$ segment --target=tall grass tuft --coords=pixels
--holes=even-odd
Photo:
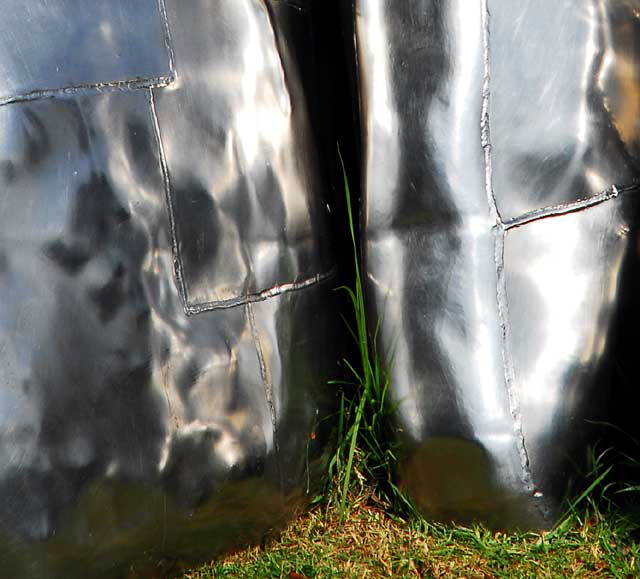
[[[378,498],[400,514],[415,513],[415,509],[396,484],[394,470],[397,460],[391,417],[392,408],[388,399],[390,380],[387,364],[382,360],[378,345],[379,322],[370,336],[368,326],[362,276],[362,261],[357,240],[351,194],[343,158],[338,150],[342,168],[354,267],[354,288],[343,286],[338,289],[347,293],[353,313],[352,322],[343,316],[344,323],[356,344],[359,355],[357,361],[343,360],[349,374],[349,379],[332,381],[331,384],[342,386],[336,449],[329,463],[327,498],[338,502],[340,515],[343,520],[347,512],[348,497],[354,483],[368,484],[375,489]]]

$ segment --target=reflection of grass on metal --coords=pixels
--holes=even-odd
[[[335,381],[331,383],[351,390],[348,396],[343,392],[341,397],[336,450],[329,463],[327,499],[337,499],[342,518],[346,513],[349,494],[356,479],[362,484],[374,484],[380,499],[392,506],[398,512],[408,512],[412,510],[411,504],[395,484],[394,471],[397,462],[394,439],[389,418],[390,408],[388,399],[389,376],[377,349],[378,326],[369,340],[362,274],[361,259],[357,240],[350,188],[343,160],[340,155],[342,167],[350,236],[354,261],[354,289],[344,286],[339,289],[347,293],[352,308],[355,327],[345,318],[345,325],[357,345],[359,356],[358,364],[343,360],[350,374],[350,381]]]

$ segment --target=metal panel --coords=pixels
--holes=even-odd
[[[491,78],[491,128],[494,153],[493,176],[494,189],[502,217],[507,221],[542,207],[577,201],[637,181],[640,168],[640,50],[637,39],[640,34],[640,3],[636,0],[543,0],[527,0],[523,2],[494,2],[489,3],[490,14]]]
[[[223,0],[213,5],[205,0],[167,3],[178,75],[176,84],[169,90],[155,90],[154,97],[166,164],[174,231],[177,275],[187,310],[194,313],[250,301],[283,285],[312,283],[317,277],[319,264],[328,268],[326,254],[317,240],[327,212],[322,200],[323,186],[316,163],[297,69],[287,50],[278,50],[278,20],[272,24],[269,6],[260,0]],[[291,12],[299,9],[285,5]],[[193,43],[194,34],[201,42]]]
[[[123,88],[129,85],[144,85],[165,84],[170,81],[171,73],[170,55],[166,43],[166,29],[162,11],[162,0],[111,0],[107,2],[87,2],[83,0],[59,0],[41,1],[1,0],[0,5],[0,103],[49,95],[58,88],[71,92],[76,88],[89,86],[101,90],[111,90]]]
[[[282,46],[295,55],[297,44],[274,44],[275,33],[264,6],[246,3],[263,20],[248,36],[237,19],[239,6],[180,2],[180,17],[173,6],[173,19],[204,25],[190,29],[191,52],[177,51],[177,79],[162,91],[187,96],[166,119],[170,127],[178,116],[196,135],[199,121],[230,133],[239,150],[254,146],[254,133],[234,133],[233,114],[282,119],[281,103],[291,102],[300,124],[283,122],[274,158],[270,148],[256,150],[253,164],[287,187],[270,187],[270,180],[252,182],[253,206],[239,204],[229,229],[215,231],[196,213],[185,213],[202,235],[218,236],[224,245],[235,229],[246,237],[238,250],[258,257],[247,264],[247,279],[261,280],[260,267],[291,276],[277,279],[286,283],[212,311],[186,309],[175,275],[175,244],[190,243],[189,221],[172,228],[167,193],[181,195],[181,189],[166,190],[170,153],[186,143],[166,129],[160,114],[161,92],[137,84],[104,94],[95,87],[56,91],[0,106],[0,568],[15,579],[67,579],[93,577],[157,576],[179,561],[205,560],[222,550],[256,541],[283,522],[302,505],[319,478],[330,422],[324,421],[331,403],[326,384],[335,369],[337,342],[328,277],[328,237],[320,221],[310,221],[310,206],[323,206],[322,191],[306,176],[318,174],[312,136],[291,133],[306,123],[303,90],[280,83],[278,96],[249,91],[243,100],[228,99],[226,116],[213,106],[211,87],[225,84],[234,73],[235,55],[264,46],[272,63],[282,58],[295,73],[296,59],[288,60]],[[192,159],[179,167],[185,182],[195,182],[225,160],[193,149]],[[217,21],[235,22],[225,44],[209,41]],[[250,182],[250,167],[228,158],[228,170],[240,182]],[[232,255],[221,256],[221,277],[234,268]],[[164,44],[149,47],[150,53],[164,55]],[[278,256],[292,268],[272,266]],[[274,231],[274,239],[264,240],[259,232]],[[253,217],[244,222],[243,206]]]
[[[637,103],[639,62],[631,36],[602,38],[594,46],[587,30],[606,19],[625,31],[637,25],[639,2],[600,2],[598,16],[588,19],[591,2],[519,3],[479,0],[475,2],[420,0],[409,2],[361,0],[355,2],[363,135],[364,187],[363,234],[371,314],[381,321],[380,341],[391,369],[392,394],[397,406],[397,427],[405,451],[400,470],[401,482],[424,512],[437,519],[482,520],[495,527],[545,527],[553,523],[571,471],[565,458],[588,441],[586,418],[603,408],[596,384],[606,383],[609,354],[582,360],[590,344],[606,344],[613,328],[621,257],[637,244],[634,207],[624,200],[638,192],[637,119],[624,111]],[[605,50],[608,67],[627,83],[603,84],[597,99],[592,90],[601,71],[594,69],[597,50]],[[589,154],[571,158],[566,143],[577,143],[587,134]],[[628,252],[625,272],[637,271],[637,254]],[[587,103],[580,125],[570,102]],[[624,138],[611,148],[612,118]],[[562,333],[566,349],[552,353],[549,345]],[[570,286],[578,293],[570,308],[563,300]],[[551,396],[539,402],[542,385]],[[540,288],[531,304],[533,287]],[[575,67],[575,59],[588,63]]]
[[[614,391],[611,387],[611,361],[619,362],[613,341],[617,324],[638,324],[620,305],[622,289],[637,276],[638,256],[638,188],[635,192],[580,212],[571,213],[561,217],[545,218],[508,232],[505,250],[506,289],[510,318],[510,337],[515,383],[518,389],[522,419],[522,430],[536,486],[561,497],[566,483],[575,473],[575,464],[584,456],[590,428],[586,420],[608,419],[605,410]]]

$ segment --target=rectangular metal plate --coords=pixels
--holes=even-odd
[[[170,52],[167,43],[167,31],[161,3],[156,0],[111,0],[103,2],[89,2],[85,0],[0,0],[0,104],[32,97],[38,93],[78,87],[90,87],[107,88],[111,85],[134,83],[153,85],[171,76]]]
[[[322,202],[325,191],[305,102],[298,62],[292,56],[298,45],[284,47],[278,44],[278,33],[284,20],[296,18],[298,26],[307,25],[305,14],[287,4],[273,12],[259,0],[221,0],[213,4],[207,0],[166,2],[179,82],[169,88],[154,89],[155,113],[166,172],[178,281],[187,311],[193,314],[256,300],[310,283],[328,269],[325,245],[320,240],[325,230],[326,210]]]

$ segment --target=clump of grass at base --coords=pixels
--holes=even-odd
[[[338,152],[342,167],[350,237],[352,245],[354,269],[354,288],[344,286],[338,289],[347,293],[353,313],[353,324],[343,317],[346,327],[356,343],[359,356],[358,363],[343,360],[351,379],[331,382],[342,387],[338,425],[336,450],[328,466],[326,497],[338,502],[342,519],[346,513],[349,493],[353,484],[373,485],[379,498],[398,513],[414,513],[412,505],[395,483],[393,466],[397,464],[395,437],[391,431],[388,366],[384,364],[377,347],[379,323],[370,337],[366,313],[360,251],[356,238],[354,216],[349,184],[342,156]]]

